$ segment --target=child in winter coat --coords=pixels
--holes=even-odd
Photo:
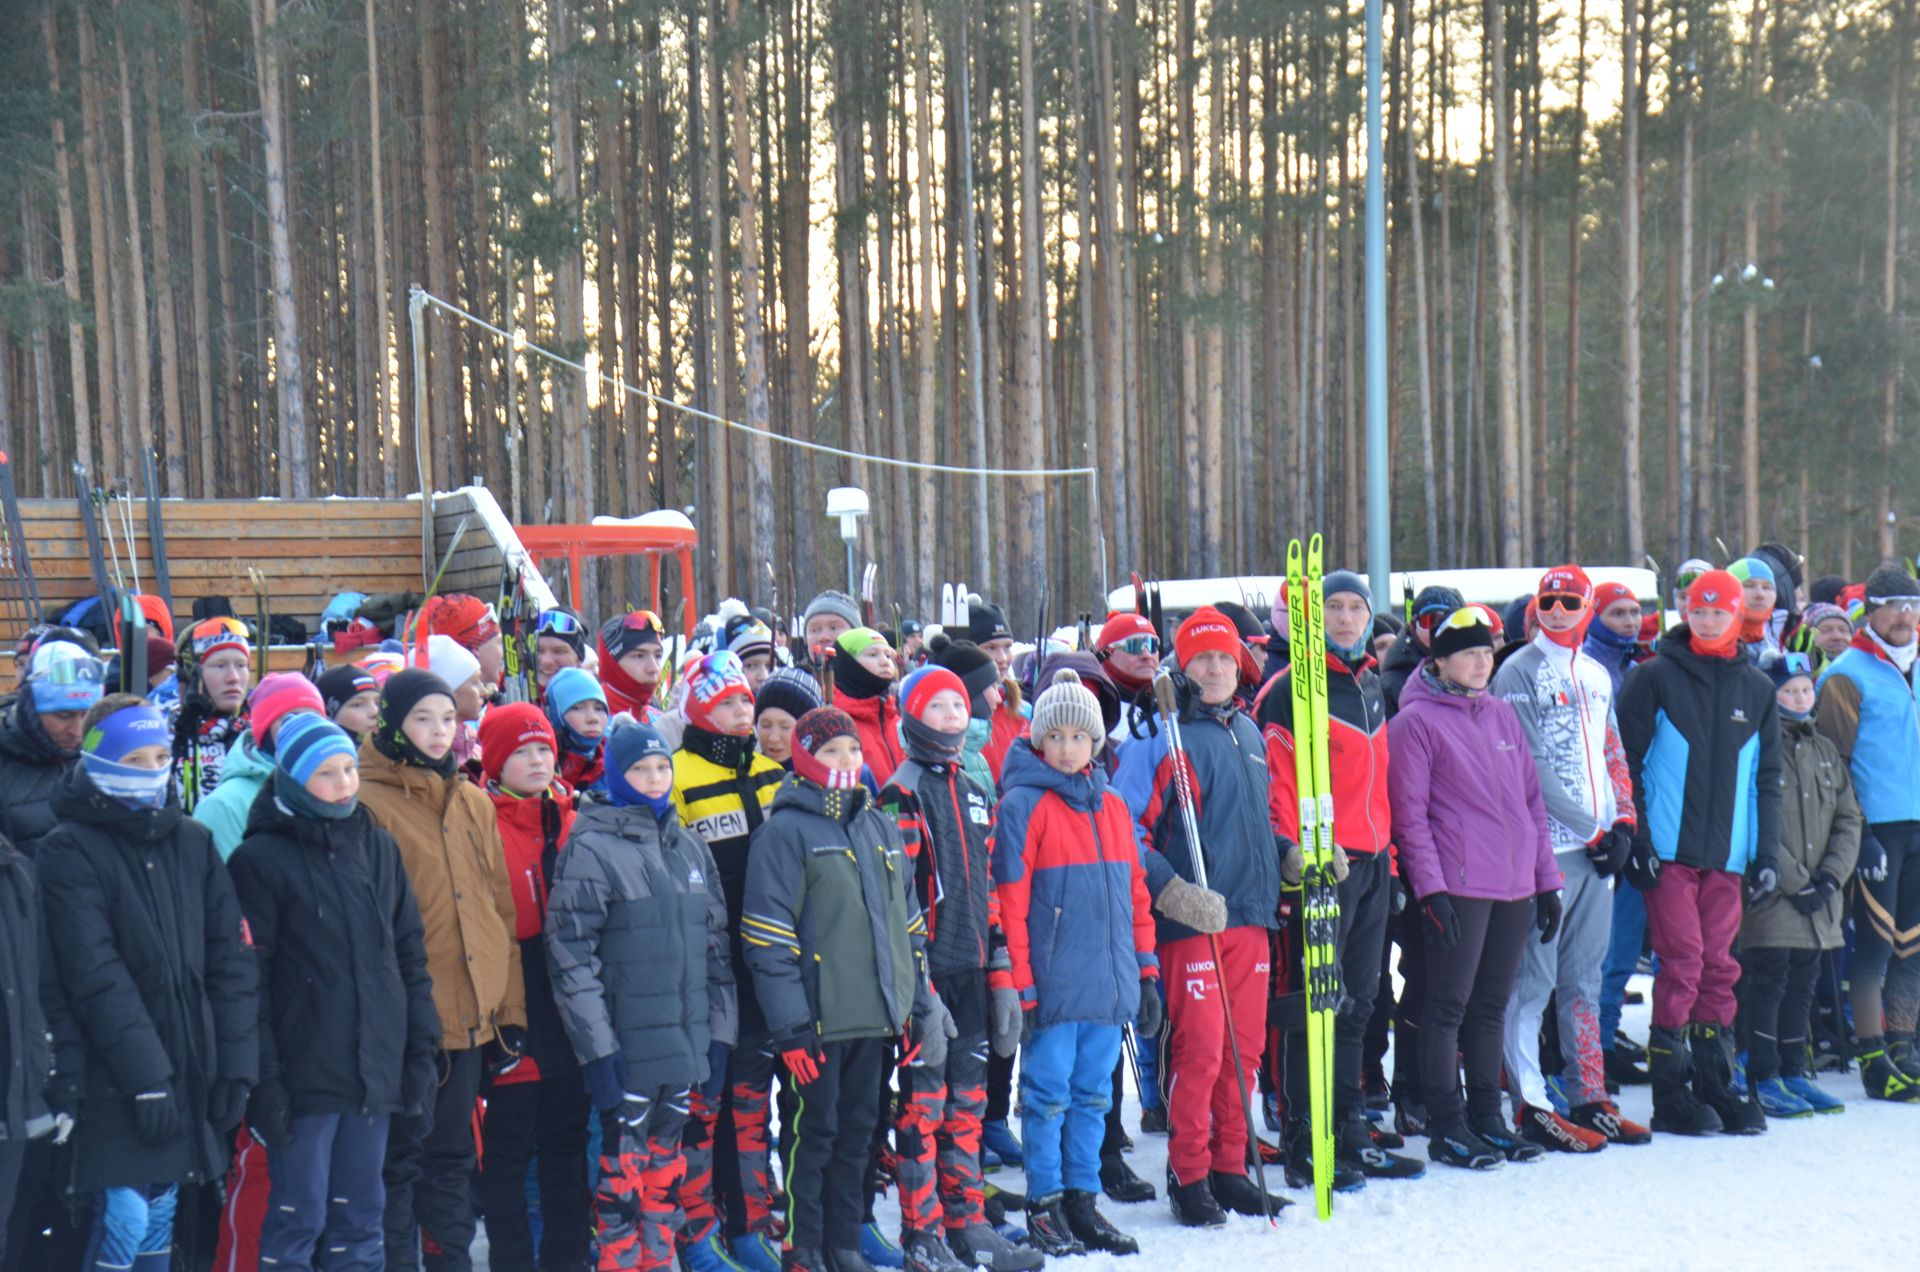
[[[452,690],[426,670],[408,669],[394,673],[383,686],[379,726],[360,749],[361,801],[378,824],[394,836],[420,909],[440,1031],[440,1084],[429,1116],[401,1118],[390,1127],[385,1179],[387,1191],[387,1266],[414,1267],[416,1242],[425,1237],[428,1267],[464,1267],[476,1228],[469,1178],[476,1164],[471,1116],[487,1062],[503,1067],[524,1050],[526,1015],[519,943],[513,938],[517,917],[492,803],[456,770],[452,751],[457,719]]]
[[[328,669],[315,684],[321,695],[326,716],[351,736],[357,744],[373,731],[378,719],[380,684],[371,671],[357,665],[344,665]]]
[[[665,647],[666,627],[658,615],[650,610],[640,609],[612,617],[601,626],[597,635],[598,677],[607,696],[604,704],[612,714],[627,713],[640,723],[654,723],[664,714],[654,702],[666,666]]]
[[[1154,919],[1129,811],[1094,760],[1107,734],[1097,699],[1071,670],[1060,670],[1034,703],[1030,738],[1014,742],[1002,770],[1003,796],[993,837],[994,874],[1026,1039],[1020,1070],[1029,1230],[1036,1247],[1051,1256],[1096,1251],[1135,1254],[1139,1243],[1112,1227],[1096,1208],[1111,1071],[1119,1058],[1123,1026],[1138,1016],[1143,1037],[1159,1034],[1161,1002],[1152,982],[1158,978]]]
[[[895,826],[874,806],[859,777],[862,761],[858,729],[845,711],[824,707],[808,713],[796,726],[795,773],[780,786],[767,821],[752,836],[742,921],[747,960],[774,1045],[796,1082],[804,1111],[795,1122],[789,1148],[786,1272],[813,1272],[864,1265],[859,1251],[863,1180],[891,1043],[912,1022],[910,1059],[932,1069],[943,1069],[953,1024],[925,976],[923,923]]]
[[[93,1237],[85,1266],[161,1272],[168,1266],[178,1185],[217,1179],[226,1162],[225,1138],[238,1123],[258,1072],[256,968],[245,942],[241,910],[209,834],[169,799],[171,731],[159,711],[128,695],[110,695],[89,710],[80,769],[69,775],[55,804],[60,823],[40,841],[36,852],[50,960],[42,970],[42,995],[54,1044],[55,1072],[49,1103],[77,1118],[70,1189],[96,1195]]]
[[[494,806],[517,916],[516,929],[527,1002],[528,1035],[520,1062],[489,1075],[479,1198],[486,1215],[491,1260],[502,1267],[579,1267],[587,1260],[591,1195],[587,1175],[589,1098],[553,996],[543,935],[547,899],[575,818],[575,796],[555,778],[556,747],[552,728],[537,707],[518,702],[489,710],[478,731],[487,794]],[[537,1260],[528,1213],[526,1181],[529,1165],[537,1161],[542,1232]]]
[[[203,798],[193,811],[194,819],[207,826],[223,859],[229,859],[246,834],[254,801],[274,773],[274,739],[281,722],[296,713],[322,713],[325,704],[317,688],[299,673],[275,673],[264,677],[248,698],[248,727],[226,756],[220,788]]]
[[[544,928],[554,997],[602,1125],[601,1181],[596,1200],[601,1266],[664,1269],[674,1265],[683,1130],[690,1090],[708,1079],[710,1047],[734,1042],[737,1022],[725,909],[712,856],[697,837],[682,828],[670,795],[673,763],[664,741],[651,726],[622,723],[609,738],[608,800],[583,802],[567,849],[558,860]]]
[[[1040,1267],[1039,1252],[1018,1249],[986,1222],[980,1155],[989,1038],[1007,1056],[1019,1043],[1021,1016],[992,885],[989,802],[959,765],[970,716],[966,690],[959,678],[945,668],[926,665],[901,682],[901,735],[907,756],[879,797],[880,808],[897,823],[913,873],[918,904],[930,918],[927,959],[934,986],[959,1029],[943,1069],[915,1065],[905,1074],[896,1135],[904,1258],[916,1269],[945,1269],[977,1263],[997,1268]]]
[[[321,1237],[349,1263],[377,1267],[384,1257],[382,1176],[391,1117],[419,1113],[433,1101],[439,1034],[419,912],[396,844],[360,805],[357,754],[349,735],[317,714],[286,716],[277,733],[272,776],[252,808],[246,837],[229,862],[259,968],[261,1080],[247,1102],[250,1134],[271,1153],[271,1191],[258,1232],[260,1262],[283,1268],[310,1268]]]
[[[834,704],[851,717],[859,730],[861,750],[875,783],[884,786],[903,757],[899,735],[899,706],[893,695],[898,668],[887,640],[871,628],[858,627],[842,633],[835,641],[831,667]]]
[[[1816,700],[1812,662],[1806,653],[1785,653],[1762,660],[1761,668],[1773,680],[1780,721],[1782,787],[1778,891],[1745,909],[1740,936],[1740,1025],[1748,1056],[1747,1077],[1753,1094],[1769,1118],[1844,1111],[1845,1105],[1813,1084],[1806,1065],[1810,1007],[1823,952],[1843,944],[1843,888],[1856,866],[1863,823],[1848,767],[1835,744],[1816,730],[1811,716]]]
[[[774,1072],[772,1044],[755,997],[748,986],[739,995],[740,1024],[736,1045],[729,1054],[716,1053],[709,1080],[692,1092],[682,1201],[687,1213],[687,1230],[699,1261],[718,1243],[716,1201],[727,1205],[726,1231],[738,1260],[763,1268],[777,1264],[777,1230],[769,1132],[769,1112]],[[779,765],[754,750],[753,702],[741,661],[730,651],[718,651],[691,661],[683,674],[685,728],[673,757],[673,802],[683,823],[712,853],[731,922],[731,957],[739,966],[740,914],[744,898],[749,838],[759,826],[783,776]]]
[[[233,617],[215,617],[196,624],[180,637],[177,680],[180,688],[172,724],[172,766],[180,804],[189,813],[217,787],[228,755],[247,731],[246,706],[251,679],[253,654],[248,627]]]
[[[778,670],[768,677],[754,695],[754,727],[759,753],[790,773],[792,766],[792,732],[799,718],[822,703],[818,682],[804,670],[789,667]]]
[[[596,788],[603,775],[605,736],[610,717],[606,695],[595,675],[580,668],[564,668],[547,685],[545,693],[546,716],[561,746],[559,777],[576,792]]]

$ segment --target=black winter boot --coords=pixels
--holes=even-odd
[[[1692,1059],[1685,1037],[1678,1031],[1656,1027],[1651,1031],[1648,1048],[1653,1101],[1652,1129],[1658,1132],[1696,1136],[1712,1134],[1722,1130],[1721,1118],[1713,1108],[1697,1099],[1691,1081]]]
[[[1886,1039],[1877,1036],[1858,1039],[1856,1052],[1866,1092],[1870,1098],[1901,1103],[1920,1103],[1920,1085],[1907,1077],[1889,1055]]]
[[[1064,1213],[1064,1195],[1056,1193],[1044,1197],[1030,1198],[1027,1213],[1029,1238],[1033,1247],[1050,1258],[1084,1254],[1087,1248],[1074,1236]]]
[[[1064,1212],[1070,1230],[1089,1252],[1105,1252],[1117,1255],[1136,1255],[1140,1248],[1136,1239],[1114,1227],[1097,1209],[1095,1194],[1081,1190],[1068,1190],[1065,1195]]]
[[[1890,1030],[1886,1035],[1888,1059],[1911,1081],[1920,1083],[1920,1051],[1916,1050],[1914,1033],[1897,1033]]]
[[[1269,1193],[1265,1195],[1263,1210],[1262,1186],[1245,1174],[1214,1171],[1209,1173],[1209,1183],[1213,1196],[1222,1207],[1230,1212],[1255,1217],[1263,1217],[1269,1213],[1277,1215],[1291,1203],[1289,1199]]]
[[[1102,1189],[1109,1198],[1123,1204],[1134,1204],[1153,1201],[1157,1195],[1154,1186],[1136,1174],[1122,1155],[1115,1153],[1102,1155],[1099,1176]]]
[[[1314,1187],[1313,1140],[1310,1124],[1297,1121],[1289,1123],[1286,1134],[1284,1178],[1287,1187],[1297,1189]],[[1365,1187],[1367,1177],[1356,1164],[1340,1159],[1337,1140],[1332,1187],[1335,1192],[1353,1192]]]
[[[1694,1023],[1688,1029],[1694,1063],[1693,1084],[1696,1095],[1716,1112],[1722,1123],[1721,1132],[1732,1135],[1757,1135],[1765,1132],[1767,1125],[1765,1113],[1744,1087],[1734,1079],[1734,1048],[1731,1032],[1720,1024]]]
[[[1356,1108],[1336,1128],[1336,1163],[1357,1170],[1369,1178],[1400,1179],[1417,1178],[1425,1174],[1425,1165],[1415,1159],[1388,1152],[1378,1141],[1371,1123]]]
[[[1496,1169],[1506,1163],[1504,1154],[1475,1135],[1462,1118],[1450,1122],[1433,1124],[1429,1126],[1428,1149],[1430,1160],[1459,1168],[1484,1171]]]
[[[1212,1192],[1208,1177],[1200,1177],[1187,1184],[1181,1184],[1169,1169],[1167,1184],[1170,1207],[1178,1223],[1188,1227],[1218,1228],[1226,1226],[1227,1218]]]

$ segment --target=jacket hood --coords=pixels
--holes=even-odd
[[[250,736],[243,734],[234,747],[229,750],[223,760],[221,771],[221,782],[237,778],[250,778],[269,783],[275,767],[274,759],[256,747]]]
[[[0,713],[0,752],[28,765],[51,767],[71,763],[77,758],[78,751],[64,752],[54,745],[37,718],[30,720],[26,717],[32,709],[29,695],[14,696],[5,703],[6,709]]]
[[[1084,773],[1064,774],[1050,766],[1033,748],[1028,738],[1020,738],[1008,750],[1001,776],[1003,796],[1021,787],[1030,787],[1056,793],[1071,806],[1082,811],[1093,811],[1099,809],[1107,784],[1106,773],[1096,764]]]
[[[175,802],[158,809],[131,809],[106,795],[77,766],[66,774],[54,799],[54,806],[60,820],[99,826],[115,826],[127,837],[142,842],[159,840],[170,834],[184,819],[184,813]]]

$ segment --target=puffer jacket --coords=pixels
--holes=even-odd
[[[1418,642],[1413,631],[1410,627],[1401,633],[1380,660],[1378,670],[1385,707],[1390,717],[1399,711],[1404,690],[1426,656],[1426,648]]]
[[[1331,770],[1335,840],[1349,855],[1376,853],[1390,847],[1391,821],[1387,784],[1389,754],[1385,704],[1370,656],[1354,666],[1332,652],[1327,655],[1328,761]],[[1254,714],[1266,744],[1270,816],[1275,830],[1288,844],[1298,840],[1300,816],[1294,735],[1291,667],[1267,680],[1256,698]]]
[[[0,831],[23,852],[31,856],[34,842],[56,825],[52,806],[65,774],[77,765],[78,752],[61,752],[47,736],[28,695],[20,695],[4,701],[4,709],[0,711]]]
[[[1920,703],[1912,674],[1904,675],[1864,629],[1847,648],[1820,673],[1817,719],[1821,731],[1834,741],[1851,768],[1857,799],[1869,824],[1920,820],[1920,784],[1914,777],[1920,770]]]
[[[1782,784],[1778,891],[1774,896],[1746,909],[1740,936],[1742,946],[1807,949],[1838,949],[1844,941],[1845,886],[1856,868],[1863,823],[1861,812],[1853,793],[1851,776],[1837,746],[1817,730],[1812,722],[1782,719],[1780,729]],[[1815,872],[1825,875],[1840,887],[1822,909],[1803,916],[1787,899],[1811,884]]]
[[[207,827],[223,860],[229,859],[247,834],[256,797],[272,776],[274,765],[273,759],[256,748],[249,734],[242,736],[228,752],[221,770],[219,787],[199,801],[192,813],[194,820]]]
[[[1001,687],[1006,698],[990,717],[991,735],[983,754],[997,783],[1002,775],[1005,759],[1014,742],[1028,733],[1030,708],[1022,703],[1017,689],[1011,681],[1004,681]]]
[[[554,998],[575,1058],[583,1064],[619,1052],[637,1089],[696,1086],[708,1080],[709,1042],[736,1043],[737,1013],[725,911],[711,852],[671,814],[657,821],[648,810],[589,800],[582,805],[549,895],[544,939]]]
[[[833,705],[847,713],[853,720],[859,735],[864,761],[872,773],[877,787],[883,787],[890,779],[895,769],[906,757],[899,733],[900,711],[898,702],[891,691],[875,697],[857,698],[843,691],[836,695]]]
[[[208,1121],[212,1089],[219,1080],[255,1083],[259,1066],[256,963],[245,943],[241,910],[208,832],[174,806],[136,811],[108,798],[78,769],[68,776],[54,805],[60,824],[42,840],[36,856],[49,958],[42,969],[42,998],[54,1044],[54,1104],[77,1110],[72,1174],[66,1182],[73,1192],[217,1179],[226,1166],[227,1146]],[[156,1144],[144,1143],[134,1131],[134,1095],[163,1087],[170,1088],[180,1114],[180,1132]]]
[[[519,943],[527,1013],[527,1034],[522,1063],[493,1079],[496,1086],[536,1081],[545,1073],[570,1071],[577,1063],[551,989],[543,930],[549,893],[576,815],[576,796],[560,781],[538,798],[521,798],[492,785],[485,790],[494,807],[516,911],[515,936]]]
[[[1158,976],[1154,919],[1129,812],[1097,765],[1079,774],[1066,775],[1048,765],[1024,739],[1010,749],[1001,775],[1005,791],[993,835],[993,868],[1011,963],[1011,979],[1038,1030],[1066,1022],[1121,1025],[1138,1014],[1141,978]]]
[[[40,994],[41,913],[33,872],[26,858],[9,842],[0,837],[0,1142],[24,1140],[41,1131],[49,1115],[43,1092],[52,1064]]]
[[[436,1084],[435,1053],[442,1037],[434,1005],[420,916],[398,848],[362,807],[338,822],[295,816],[265,788],[250,811],[246,836],[228,863],[259,966],[261,1082],[283,1086],[293,1115],[417,1113],[431,1099]]]
[[[768,820],[753,834],[742,923],[746,958],[773,1043],[780,1051],[812,1039],[821,1042],[896,1035],[932,1002],[924,964],[925,922],[913,897],[911,875],[894,826],[874,805],[867,789],[829,790],[793,775],[778,788]]]
[[[1560,853],[1580,851],[1618,822],[1634,823],[1631,782],[1617,731],[1612,680],[1600,664],[1582,651],[1557,645],[1543,630],[1501,665],[1488,689],[1515,709],[1533,756],[1555,850]]]
[[[1691,631],[1682,623],[1661,637],[1657,656],[1635,667],[1625,680],[1615,712],[1633,780],[1638,834],[1647,838],[1659,858],[1696,868],[1742,873],[1755,861],[1774,865],[1778,850],[1781,789],[1777,707],[1771,682],[1742,655],[1729,660],[1700,655],[1691,648]]]
[[[444,778],[427,768],[403,764],[381,753],[369,738],[360,748],[361,803],[398,845],[421,915],[443,1047],[449,1051],[477,1048],[494,1039],[497,1025],[527,1026],[520,946],[514,938],[517,917],[492,803],[463,776]]]
[[[1209,887],[1226,898],[1229,926],[1277,927],[1282,849],[1270,820],[1267,751],[1257,726],[1241,711],[1224,714],[1195,709],[1179,725],[1195,784],[1196,825],[1204,850]],[[1150,892],[1155,896],[1176,876],[1197,883],[1197,876],[1179,808],[1170,749],[1170,730],[1159,720],[1157,732],[1130,744],[1111,783],[1135,819]],[[1157,937],[1159,945],[1198,935],[1190,928],[1159,915]]]
[[[1561,888],[1564,878],[1555,857],[1535,766],[1517,715],[1509,704],[1487,692],[1467,697],[1438,687],[1425,667],[1405,684],[1399,711],[1389,724],[1393,762],[1388,775],[1394,837],[1401,873],[1421,900],[1436,893],[1498,901],[1518,900]]]
[[[992,876],[989,835],[994,820],[989,802],[957,763],[923,764],[911,758],[900,765],[878,799],[881,809],[894,820],[913,870],[918,903],[926,918],[928,966],[935,976],[986,968],[1004,960],[1004,944]]]

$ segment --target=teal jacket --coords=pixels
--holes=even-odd
[[[191,816],[210,831],[217,851],[223,861],[229,860],[244,838],[251,809],[259,792],[270,778],[274,769],[274,760],[254,747],[250,734],[243,734],[225,758],[218,786],[195,806]]]

